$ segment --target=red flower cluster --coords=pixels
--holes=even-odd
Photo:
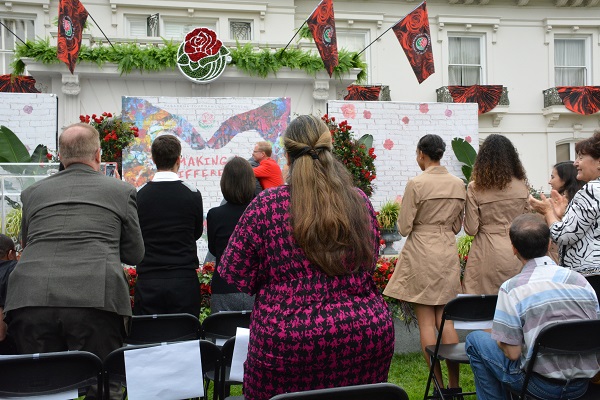
[[[202,267],[197,269],[197,273],[200,285],[201,293],[201,305],[200,318],[201,320],[205,317],[210,314],[210,300],[212,292],[211,285],[212,277],[214,273],[215,266],[215,262],[206,262]]]
[[[330,117],[326,114],[321,118],[328,126],[332,135],[333,152],[337,157],[346,167],[352,175],[355,186],[359,187],[368,197],[373,193],[372,181],[377,178],[374,163],[376,156],[374,152],[374,148],[367,149],[365,145],[359,141],[354,139],[351,131],[352,126],[348,125],[347,121],[343,121],[337,124],[334,117]]]
[[[127,281],[128,282],[130,298],[131,305],[132,309],[134,305],[134,300],[135,288],[138,276],[137,271],[135,267],[124,267],[124,270]]]
[[[113,116],[113,113],[104,112],[100,115],[92,114],[91,116],[87,115],[79,115],[80,122],[90,124],[99,132],[102,151],[102,161],[107,162],[116,162],[120,163],[122,155],[122,149],[130,145],[134,138],[139,136],[139,129],[134,125],[127,122],[123,122],[119,116]]]
[[[377,261],[373,275],[373,279],[378,289],[382,293],[389,281],[395,269],[395,267],[398,257],[392,257],[388,258],[382,257],[377,260]]]

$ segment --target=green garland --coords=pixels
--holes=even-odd
[[[113,47],[107,46],[88,47],[82,44],[79,55],[79,62],[86,62],[95,63],[100,67],[107,62],[117,64],[120,74],[128,74],[135,70],[150,72],[157,72],[175,68],[178,46],[171,41],[164,40],[164,45],[160,47],[151,46],[141,47],[137,43],[117,44]],[[280,49],[274,52],[269,49],[255,50],[251,44],[238,45],[235,49],[231,49],[232,65],[251,76],[257,76],[265,78],[270,74],[275,74],[282,68],[300,69],[311,75],[324,70],[324,65],[319,55],[312,52],[298,49],[288,49],[284,52]],[[25,65],[21,58],[30,58],[45,64],[59,63],[56,47],[50,45],[49,38],[18,44],[15,50],[15,57],[12,66],[14,75],[22,75],[25,69]],[[355,68],[361,69],[356,79],[358,83],[365,83],[367,75],[366,65],[355,52],[339,50],[339,64],[334,70],[334,75],[338,78]]]

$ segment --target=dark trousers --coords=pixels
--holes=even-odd
[[[139,276],[136,284],[134,300],[134,307],[133,311],[135,315],[169,314],[180,313],[188,313],[198,317],[200,312],[201,298],[200,284],[195,273],[188,277],[150,278]]]
[[[96,355],[103,360],[112,351],[122,346],[125,330],[123,316],[111,312],[90,308],[60,307],[28,307],[10,311],[9,315],[8,332],[14,340],[19,354],[26,354],[56,352],[70,350],[88,351]],[[120,398],[121,389],[119,385],[111,388],[110,398]],[[95,390],[91,389],[85,399],[96,399]]]
[[[15,341],[17,350],[21,354],[27,354],[53,352],[71,350],[78,350],[91,352],[103,360],[110,352],[122,346],[125,331],[123,317],[111,312],[90,308],[62,307],[25,307],[10,312],[8,332]]]

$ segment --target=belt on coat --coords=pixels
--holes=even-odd
[[[437,232],[441,233],[446,232],[452,232],[452,227],[450,226],[428,224],[424,224],[422,225],[414,225],[412,231],[415,232]]]
[[[492,224],[488,225],[480,225],[479,227],[479,231],[484,233],[493,234],[505,233],[508,234],[510,228],[510,224],[505,225],[503,224]]]

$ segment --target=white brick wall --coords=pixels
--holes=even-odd
[[[0,92],[0,124],[5,126],[12,130],[25,145],[31,153],[38,144],[46,145],[49,149],[55,151],[57,146],[57,96],[53,94],[7,93]]]
[[[403,194],[407,181],[422,172],[416,162],[416,146],[420,137],[426,134],[437,134],[445,140],[447,145],[442,164],[448,168],[451,173],[462,178],[461,165],[455,157],[450,142],[455,137],[465,138],[470,135],[473,145],[477,150],[478,138],[477,104],[380,102],[328,101],[328,114],[336,118],[337,123],[347,119],[356,139],[365,134],[371,134],[374,138],[373,144],[377,157],[375,161],[377,177],[374,181],[374,192],[371,199],[376,210],[387,200]]]

